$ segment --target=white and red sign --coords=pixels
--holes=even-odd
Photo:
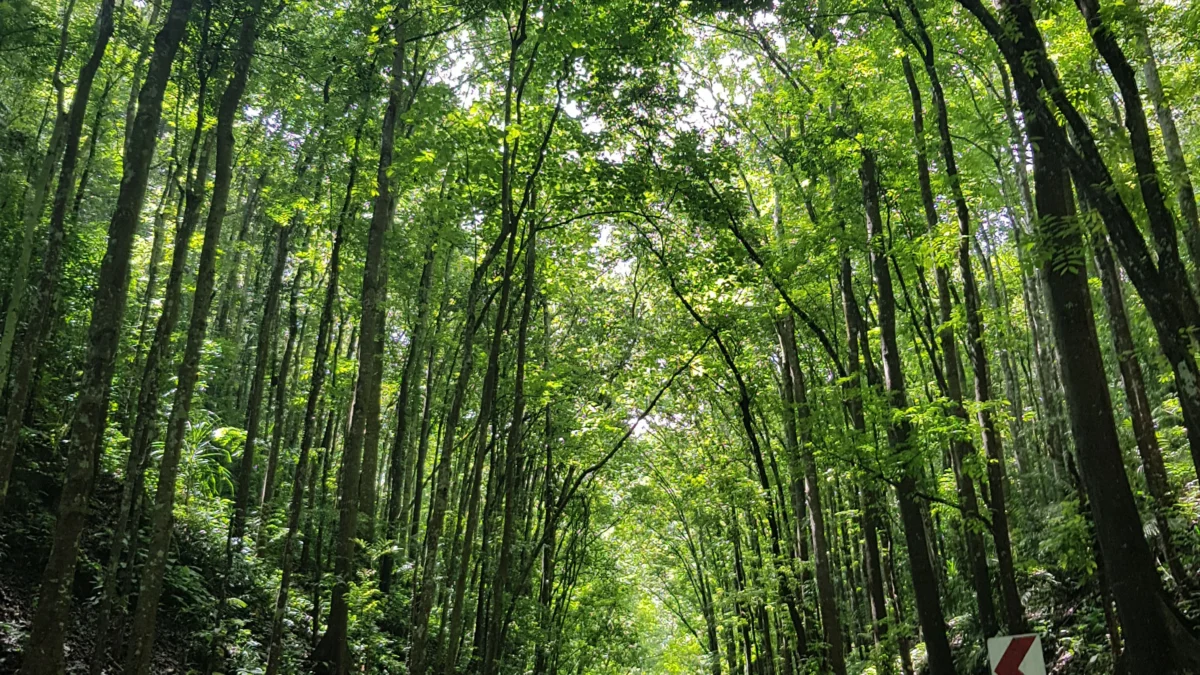
[[[1036,634],[993,637],[987,640],[988,657],[992,675],[1046,675],[1046,671],[1040,639]]]

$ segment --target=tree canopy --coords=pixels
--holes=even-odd
[[[0,673],[254,673],[859,675],[989,673],[988,637],[1038,634],[1048,673],[1200,673],[1200,220],[1191,172],[1200,160],[1200,4],[1132,0],[823,0],[795,3],[739,0],[11,0],[0,7]]]

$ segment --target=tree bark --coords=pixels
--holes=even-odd
[[[900,416],[888,429],[889,444],[900,466],[901,474],[896,486],[902,524],[907,544],[919,622],[925,638],[930,675],[953,675],[955,671],[938,590],[937,573],[929,551],[928,542],[920,506],[917,500],[917,479],[920,469],[910,456],[910,424]],[[871,264],[875,280],[882,348],[883,378],[890,404],[896,413],[902,414],[908,405],[895,324],[895,304],[888,261],[888,254],[883,241],[883,225],[878,202],[878,187],[874,154],[868,149],[863,149],[860,173],[866,210]]]
[[[206,136],[200,151],[205,115],[207,71],[200,69],[201,85],[197,100],[197,119],[190,145],[184,213],[176,228],[171,265],[155,332],[143,363],[133,428],[130,438],[130,448],[125,467],[121,496],[103,579],[102,597],[97,614],[96,627],[98,637],[109,635],[111,617],[118,593],[117,580],[121,560],[129,543],[135,505],[140,499],[151,446],[158,431],[159,404],[166,367],[170,361],[171,339],[178,321],[182,299],[182,287],[192,235],[197,224],[204,199],[204,191],[213,136]],[[91,666],[92,675],[100,675],[108,645],[107,640],[98,638]],[[202,29],[207,40],[207,21]]]
[[[785,413],[790,419],[793,438],[788,439],[794,456],[789,461],[789,469],[802,477],[816,571],[817,597],[826,649],[827,667],[837,675],[845,675],[846,669],[841,613],[838,607],[831,566],[824,508],[810,434],[810,409],[796,346],[794,320],[790,314],[778,321],[776,327],[783,355],[782,386]],[[798,522],[802,521],[802,514],[796,512],[795,517]]]
[[[94,468],[107,418],[109,392],[128,293],[131,250],[145,196],[167,81],[191,10],[192,0],[172,0],[166,21],[155,39],[155,47],[139,97],[138,111],[133,122],[134,135],[126,153],[120,190],[108,232],[108,246],[100,267],[88,333],[88,345],[68,443],[68,465],[48,560],[44,571],[39,601],[24,654],[22,675],[53,675],[63,669],[63,642],[70,611],[70,592],[79,550],[79,536],[85,524],[94,477]]]
[[[1134,70],[1101,13],[1098,0],[1075,0],[1087,24],[1093,43],[1106,63],[1120,91],[1139,185],[1157,254],[1157,271],[1147,258],[1143,275],[1157,278],[1161,297],[1145,298],[1146,293],[1153,293],[1144,279],[1138,289],[1160,335],[1160,343],[1174,371],[1179,399],[1188,433],[1189,446],[1196,469],[1200,473],[1200,371],[1184,331],[1200,327],[1200,311],[1178,251],[1178,236],[1173,215],[1163,195],[1146,118]],[[1100,211],[1108,228],[1113,229],[1114,216],[1123,219],[1127,212],[1120,213],[1118,207],[1123,205],[1111,194],[1103,193],[1090,183],[1080,183],[1088,194],[1089,201]],[[1082,118],[1064,110],[1075,134],[1077,143],[1085,153],[1095,148]],[[1127,269],[1133,261],[1129,255],[1120,256],[1125,247],[1117,233],[1112,233],[1117,251]],[[1082,167],[1103,163],[1096,152],[1096,157],[1087,157]],[[1173,311],[1159,306],[1162,299],[1170,299],[1176,306]],[[1092,171],[1101,178],[1107,177],[1101,166]],[[1130,269],[1131,280],[1142,276],[1138,270]],[[1127,237],[1141,239],[1140,231],[1132,231]],[[1070,105],[1056,99],[1056,103],[1062,110]],[[1136,225],[1124,224],[1121,228],[1136,228]],[[1054,72],[1047,67],[1044,78]],[[1049,78],[1047,84],[1053,86],[1057,81]],[[1105,205],[1105,200],[1118,203]]]
[[[1168,168],[1175,184],[1177,203],[1184,223],[1183,238],[1195,268],[1193,278],[1196,288],[1200,290],[1200,216],[1198,212],[1194,189],[1171,105],[1167,100],[1160,76],[1158,62],[1148,32],[1148,19],[1136,2],[1129,9],[1132,14],[1129,21],[1135,44],[1143,59],[1142,68],[1146,91],[1152,104],[1162,137]]]
[[[492,583],[491,620],[487,628],[481,671],[484,675],[495,675],[503,646],[502,638],[506,615],[505,596],[508,589],[508,577],[513,555],[513,548],[516,536],[518,492],[522,484],[517,473],[524,463],[524,452],[522,432],[525,409],[525,381],[529,328],[536,277],[536,223],[530,223],[525,244],[525,261],[522,306],[518,330],[511,421],[505,450],[506,454],[502,482],[504,506],[502,532],[495,577]]]
[[[406,49],[405,28],[407,4],[402,2],[395,7],[395,43],[391,65],[388,105],[382,123],[380,152],[376,178],[376,191],[368,236],[361,296],[358,373],[351,421],[344,445],[338,531],[336,535],[335,582],[331,596],[328,627],[313,656],[318,672],[345,675],[351,667],[347,638],[349,608],[346,597],[355,569],[354,561],[355,539],[358,535],[363,451],[368,433],[368,425],[374,425],[372,436],[377,440],[379,416],[382,358],[380,338],[384,329],[387,272],[385,255],[387,235],[394,212],[390,171],[393,155],[397,117],[400,111]]]
[[[967,323],[967,342],[974,378],[975,398],[978,405],[977,419],[987,463],[989,507],[991,527],[998,563],[998,576],[1005,609],[1006,626],[1010,634],[1026,632],[1027,627],[1020,595],[1016,582],[1007,511],[1007,491],[1006,464],[1001,439],[992,416],[991,377],[979,290],[970,257],[970,246],[973,236],[970,214],[958,171],[945,96],[936,67],[934,46],[922,16],[914,0],[906,0],[923,46],[922,55],[936,111],[940,152],[954,202],[959,236],[957,250],[958,265],[963,281],[963,299]]]
[[[284,352],[278,364],[274,400],[274,419],[271,431],[270,449],[261,491],[259,497],[260,508],[263,512],[262,521],[266,521],[266,512],[274,498],[277,470],[289,405],[288,388],[290,372],[298,334],[300,330],[297,306],[301,283],[305,268],[301,267],[293,278],[289,295],[288,329]]]
[[[205,340],[215,281],[216,259],[228,202],[234,159],[234,126],[247,83],[257,33],[256,27],[263,0],[252,0],[242,20],[229,82],[219,104],[216,130],[216,153],[213,190],[196,279],[187,339],[178,372],[174,398],[167,429],[150,527],[150,540],[137,603],[131,626],[131,645],[127,660],[126,672],[132,675],[148,675],[151,664],[157,612],[162,590],[172,529],[177,477]]]
[[[937,334],[945,365],[944,375],[951,416],[958,421],[960,428],[950,440],[951,461],[963,520],[963,533],[977,607],[977,618],[985,638],[997,635],[999,631],[986,556],[986,549],[980,528],[979,507],[974,481],[966,472],[965,465],[976,457],[976,451],[968,436],[969,421],[963,402],[961,364],[953,328],[949,272],[948,267],[939,264],[935,270],[938,298],[940,324]],[[938,218],[931,184],[929,166],[925,148],[922,100],[911,64],[906,54],[903,63],[913,108],[913,123],[919,183],[928,236],[933,237],[938,229]],[[944,107],[939,91],[935,90],[934,99],[943,109],[939,109],[939,128]],[[907,28],[897,12],[894,17],[903,30]],[[931,87],[936,87],[935,72],[931,77]]]
[[[386,521],[386,537],[389,542],[396,542],[398,550],[405,551],[404,545],[396,540],[401,536],[404,525],[402,516],[407,499],[409,478],[412,472],[409,466],[408,453],[412,432],[411,427],[418,397],[414,395],[416,380],[421,375],[418,371],[425,351],[425,335],[428,329],[430,309],[430,297],[436,253],[435,240],[431,240],[426,249],[417,295],[417,317],[410,337],[409,348],[402,371],[396,407],[396,427],[393,441],[389,471],[389,492]],[[390,591],[395,560],[393,554],[389,552],[380,557],[380,590],[386,594]]]
[[[62,258],[68,205],[71,199],[83,125],[92,87],[114,29],[114,0],[104,0],[101,4],[95,26],[95,37],[91,54],[79,71],[70,111],[66,116],[62,152],[62,161],[50,219],[37,294],[27,326],[8,402],[4,433],[0,440],[0,508],[6,496],[20,433],[22,419],[30,390],[33,367],[52,322],[62,270]],[[10,328],[15,328],[16,317],[22,303],[29,262],[28,247],[23,245],[6,316],[4,334],[0,341],[0,392],[7,383],[12,339]],[[41,205],[49,178],[46,164],[54,164],[48,160],[57,157],[59,141],[52,135],[46,163],[39,172],[37,183],[29,189],[37,203],[35,212],[26,211],[26,234],[32,236],[31,225],[41,219]]]
[[[1127,404],[1148,490],[1153,500],[1153,508],[1165,561],[1177,585],[1187,583],[1188,578],[1175,548],[1169,522],[1171,513],[1175,507],[1175,498],[1171,491],[1159,443],[1143,376],[1131,330],[1115,262],[1104,234],[1096,233],[1091,237],[1098,275],[1100,279],[1117,360],[1125,391]]]
[[[462,630],[466,586],[479,518],[483,469],[490,443],[488,437],[492,419],[499,379],[500,353],[507,325],[513,273],[515,264],[515,236],[509,239],[499,299],[495,311],[495,318],[483,384],[480,407],[473,436],[474,455],[471,465],[470,481],[464,485],[467,496],[466,520],[460,553],[456,561],[457,571],[453,590],[445,666],[445,675],[453,675],[457,669],[458,645]]]
[[[307,479],[308,459],[313,446],[319,405],[326,374],[326,361],[329,352],[340,273],[340,255],[347,209],[343,208],[336,232],[328,266],[328,280],[318,327],[317,341],[312,366],[309,391],[307,396],[300,449],[293,477],[287,524],[280,561],[281,579],[275,602],[268,645],[268,661],[265,675],[277,675],[282,664],[282,643],[285,615],[293,572],[292,551],[303,513],[304,486]],[[351,171],[345,203],[349,205],[356,174],[357,152],[351,159]]]
[[[1080,459],[1080,474],[1093,510],[1098,540],[1126,641],[1123,671],[1175,673],[1195,669],[1195,641],[1172,629],[1173,616],[1166,607],[1150,550],[1142,535],[1141,522],[1125,472],[1092,311],[1079,231],[1074,225],[1076,217],[1066,159],[1071,154],[1063,130],[1040,99],[1042,84],[1024,69],[1028,59],[1045,59],[1042,43],[1028,6],[1017,0],[1004,0],[1005,17],[1015,29],[1010,34],[978,0],[959,0],[978,19],[1001,48],[1012,74],[1033,147],[1038,225],[1049,254],[1043,266],[1048,281],[1055,333],[1072,429]]]

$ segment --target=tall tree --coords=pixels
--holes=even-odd
[[[6,496],[30,387],[33,368],[51,323],[61,275],[68,204],[72,199],[82,131],[92,87],[114,30],[114,3],[110,0],[102,0],[94,29],[95,35],[91,54],[80,70],[70,110],[66,117],[61,166],[56,187],[36,297],[28,323],[10,389],[3,436],[0,442],[0,507]],[[4,335],[0,340],[0,388],[7,384],[11,338],[8,319],[18,310],[22,301],[28,254],[24,249],[16,273],[16,282],[11,291]],[[46,189],[42,181],[49,178],[40,174],[30,194]],[[51,137],[51,156],[58,140]],[[40,217],[40,206],[36,215]]]
[[[871,265],[875,281],[882,354],[883,380],[890,405],[899,413],[888,429],[888,439],[901,475],[896,485],[902,526],[907,546],[918,617],[926,643],[930,671],[935,675],[950,675],[954,669],[938,587],[938,581],[929,546],[928,537],[917,494],[920,465],[914,465],[911,449],[911,426],[902,414],[907,405],[907,396],[895,324],[895,303],[888,261],[889,256],[880,213],[875,157],[873,151],[863,148],[861,154],[860,177],[867,220]]]
[[[162,102],[173,62],[189,18],[192,0],[172,0],[166,20],[155,39],[154,51],[138,98],[138,111],[133,121],[134,135],[125,156],[120,192],[109,226],[107,249],[100,268],[88,332],[88,346],[69,439],[67,476],[62,489],[51,551],[44,571],[38,605],[22,665],[22,675],[52,674],[63,669],[62,647],[71,605],[70,589],[79,552],[79,536],[85,524],[95,475],[94,468],[108,414],[108,399],[122,319],[127,302],[131,248],[144,200],[162,109]]]
[[[240,30],[233,57],[232,70],[217,110],[216,151],[212,196],[206,221],[187,338],[179,368],[159,472],[154,505],[151,512],[151,531],[146,564],[131,627],[131,646],[128,652],[126,671],[138,675],[144,675],[150,671],[157,614],[172,531],[178,471],[204,344],[215,281],[216,259],[233,175],[234,125],[247,84],[262,8],[262,0],[250,0],[240,17]]]

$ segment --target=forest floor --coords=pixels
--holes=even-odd
[[[19,493],[8,498],[6,511],[0,522],[0,675],[16,674],[21,664],[20,649],[32,622],[44,561],[49,553],[50,535],[54,520],[50,493]],[[94,618],[99,595],[100,564],[109,540],[92,535],[84,537],[83,546],[84,557],[80,559],[75,580],[76,601],[66,643],[66,674],[86,674],[96,641]],[[188,635],[178,630],[170,607],[159,613],[159,633],[152,671],[156,674],[183,673]],[[102,473],[92,507],[116,503],[108,492],[117,490],[116,482]],[[94,509],[90,518],[96,522],[86,530],[90,533],[102,532],[113,514]],[[122,671],[118,663],[109,662],[103,672],[118,673]],[[136,598],[130,597],[130,607]]]

